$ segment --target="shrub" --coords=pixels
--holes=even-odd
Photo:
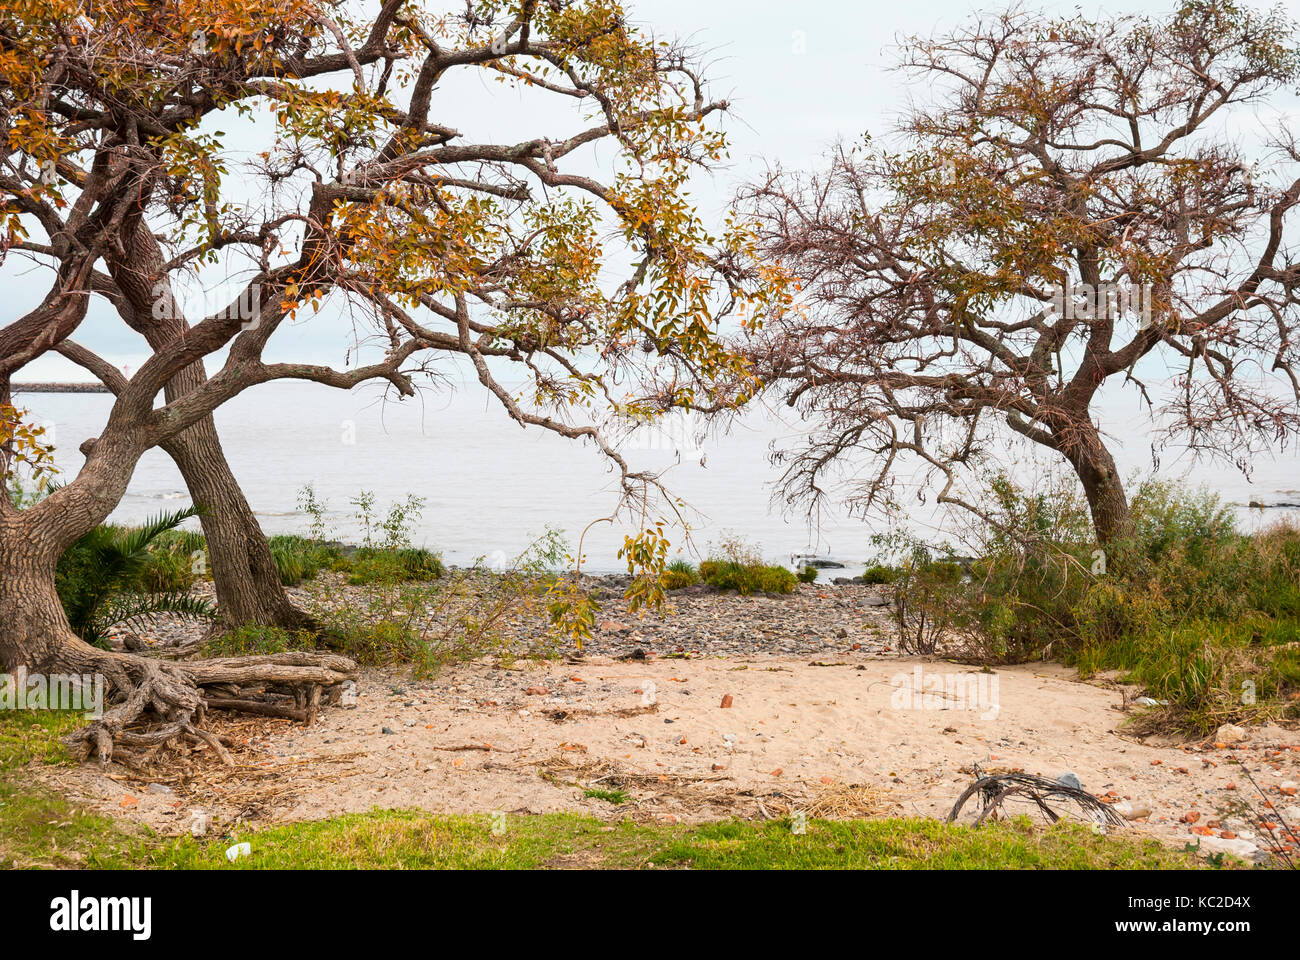
[[[733,534],[724,534],[718,545],[712,548],[710,558],[700,563],[698,572],[701,580],[719,590],[736,590],[745,596],[755,592],[792,593],[797,581],[794,573],[784,567],[766,565],[763,561],[761,550]]]
[[[812,584],[818,579],[819,569],[811,565],[805,565],[797,572],[797,579],[801,582],[807,584]]]
[[[495,649],[510,657],[519,651],[504,647],[502,631],[508,624],[525,619],[544,605],[556,580],[554,566],[567,550],[561,535],[550,530],[498,574],[478,568],[447,573],[436,555],[418,549],[362,549],[338,562],[357,565],[365,575],[361,589],[341,597],[333,593],[337,582],[324,578],[312,587],[312,612],[319,618],[329,646],[367,665],[410,664],[416,676],[432,676],[446,663],[479,657]],[[543,647],[533,643],[530,653],[546,652]]]
[[[861,576],[862,581],[867,584],[873,584],[882,585],[894,582],[899,576],[901,571],[897,567],[876,564],[867,567]]]
[[[445,571],[441,558],[428,550],[416,548],[372,548],[362,547],[337,564],[348,573],[348,583],[355,585],[392,582],[427,582],[441,578]]]
[[[1300,706],[1291,697],[1300,684],[1296,639],[1300,634],[1300,530],[1284,523],[1252,536],[1237,532],[1230,512],[1213,495],[1155,482],[1142,483],[1131,496],[1135,535],[1102,553],[1093,541],[1086,507],[1072,490],[1047,488],[1031,495],[999,476],[991,485],[991,522],[972,525],[975,560],[954,568],[950,551],[894,536],[877,541],[909,557],[894,585],[902,648],[929,653],[942,642],[949,653],[974,662],[1015,662],[1055,655],[1087,674],[1100,669],[1120,669],[1158,700],[1168,700],[1179,725],[1203,731],[1231,719],[1300,716]]]
[[[112,627],[131,625],[156,614],[169,613],[198,618],[213,618],[213,608],[206,602],[187,593],[194,580],[189,553],[182,550],[190,541],[174,537],[170,543],[162,537],[199,512],[192,508],[151,518],[138,529],[101,525],[82,536],[61,556],[56,572],[56,587],[72,628],[87,642],[105,647],[107,633]]]
[[[285,586],[295,586],[306,580],[314,579],[322,566],[338,558],[338,551],[326,545],[299,536],[287,535],[277,535],[268,539],[270,550],[279,574],[280,582]]]
[[[744,595],[760,592],[777,593],[792,593],[798,580],[791,571],[783,567],[758,564],[740,564],[732,561],[711,559],[700,563],[699,574],[704,582],[720,590],[736,590]]]
[[[699,582],[699,576],[694,566],[684,559],[678,559],[669,563],[662,577],[663,586],[665,590],[671,590],[680,589],[691,586]]]
[[[206,640],[203,645],[204,656],[232,656],[267,655],[295,651],[310,651],[318,649],[321,645],[316,636],[308,630],[288,631],[278,627],[248,624],[235,630]]]

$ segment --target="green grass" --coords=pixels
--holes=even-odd
[[[683,559],[676,559],[669,563],[662,576],[664,589],[669,590],[680,589],[691,586],[699,582],[699,575],[695,567],[690,562]]]
[[[668,843],[652,856],[657,866],[677,865],[703,869],[1172,869],[1196,865],[1187,855],[1169,850],[1153,840],[1137,842],[1099,835],[1084,827],[1061,823],[1047,830],[1022,819],[974,829],[922,818],[882,820],[808,821],[803,835],[794,833],[789,819],[758,823],[731,821],[695,827]]]
[[[621,805],[629,801],[631,798],[626,792],[619,790],[588,789],[584,793],[585,798],[600,799],[615,805]]]
[[[611,824],[578,814],[435,816],[419,811],[375,811],[254,831],[245,827],[203,841],[187,836],[166,839],[150,831],[86,812],[26,776],[21,768],[32,762],[55,765],[73,762],[58,741],[82,722],[80,715],[23,711],[0,715],[0,867],[86,867],[106,869],[534,869],[564,867],[631,869],[654,867],[709,869],[1012,869],[1182,868],[1203,865],[1188,854],[1172,851],[1154,842],[1097,835],[1086,829],[1062,825],[1047,829],[1024,820],[989,825],[977,830],[921,819],[857,821],[808,821],[804,834],[795,834],[788,819],[759,823],[732,821],[702,825]],[[252,856],[229,864],[224,850],[244,840],[252,844]],[[592,791],[588,794],[617,804],[628,798],[620,791]]]
[[[268,655],[294,651],[312,651],[320,649],[324,646],[312,632],[304,630],[289,631],[281,628],[254,624],[247,624],[233,631],[207,639],[203,644],[202,653],[204,657],[229,657],[255,655]]]
[[[708,559],[699,565],[699,575],[704,582],[720,590],[735,590],[744,595],[760,592],[785,594],[794,591],[797,582],[795,574],[783,567],[721,559]]]
[[[48,764],[69,764],[74,761],[62,744],[62,738],[84,724],[84,714],[77,711],[17,710],[0,713],[0,773],[37,761]]]
[[[1152,840],[1136,842],[1097,835],[1085,828],[1060,825],[1047,829],[1024,820],[990,825],[977,830],[920,819],[868,821],[808,821],[804,834],[794,834],[789,821],[750,822],[730,821],[699,826],[610,823],[574,814],[511,816],[434,816],[416,811],[375,811],[309,823],[279,826],[255,833],[245,830],[218,840],[200,842],[188,837],[168,841],[145,853],[135,865],[167,869],[532,869],[563,866],[615,869],[657,867],[715,869],[1168,869],[1198,866],[1192,856],[1167,849]],[[231,843],[249,841],[253,855],[230,865],[223,852]]]
[[[122,865],[126,850],[138,848],[138,842],[131,832],[106,818],[84,812],[24,774],[21,769],[33,762],[48,765],[70,765],[75,762],[62,743],[62,738],[86,722],[81,712],[8,711],[0,715],[0,869],[32,866],[62,868],[95,865]]]
[[[376,583],[427,582],[439,579],[446,573],[440,557],[432,551],[409,547],[362,547],[349,551],[333,543],[324,543],[296,535],[277,535],[269,538],[268,542],[283,585],[294,586],[313,578],[323,569],[343,573],[349,584],[360,585]]]

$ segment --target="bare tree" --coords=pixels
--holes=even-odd
[[[1300,76],[1294,24],[1280,12],[1261,14],[1225,0],[1191,0],[1166,17],[1052,20],[1017,9],[903,47],[901,69],[926,98],[906,111],[898,132],[904,146],[892,152],[870,140],[838,149],[825,173],[795,177],[778,171],[748,193],[762,220],[762,251],[797,274],[804,287],[799,306],[770,322],[748,344],[761,375],[818,424],[808,443],[789,456],[784,489],[795,501],[823,497],[827,469],[869,461],[853,497],[861,506],[886,500],[903,462],[921,466],[939,486],[938,500],[980,510],[961,493],[962,472],[1007,443],[1008,430],[1062,456],[1078,474],[1101,543],[1124,538],[1132,525],[1125,491],[1092,409],[1103,383],[1122,382],[1162,425],[1156,444],[1185,443],[1198,454],[1224,457],[1244,470],[1260,446],[1286,443],[1300,425],[1298,294],[1300,277],[1288,233],[1300,195],[1300,153],[1290,131],[1273,128],[1273,142],[1252,152],[1231,128]],[[1173,399],[1157,411],[1143,379],[1162,362],[1173,372]]]
[[[338,657],[290,657],[174,664],[90,648],[70,631],[54,588],[54,567],[66,547],[112,512],[143,452],[164,445],[206,483],[225,485],[209,417],[216,407],[254,385],[281,379],[307,380],[343,389],[378,379],[407,397],[436,357],[462,357],[515,421],[595,443],[617,469],[627,498],[647,497],[657,478],[634,472],[596,426],[594,407],[662,413],[744,369],[720,342],[716,326],[731,311],[764,303],[777,292],[764,273],[754,282],[734,265],[745,234],[710,237],[682,194],[691,170],[719,159],[725,141],[709,120],[726,106],[709,100],[686,52],[633,29],[619,4],[598,0],[474,3],[458,14],[387,0],[369,17],[308,0],[153,6],[108,1],[92,8],[35,0],[0,13],[0,112],[5,138],[0,161],[0,224],[6,251],[49,264],[54,279],[42,304],[0,331],[0,403],[12,373],[46,352],[57,350],[96,374],[117,396],[103,433],[83,445],[86,462],[75,478],[25,510],[0,497],[0,659],[4,666],[105,676],[120,701],[78,737],[105,759],[119,746],[199,736],[206,690],[265,685],[319,687],[338,683],[352,665]],[[551,137],[474,143],[432,117],[437,87],[456,71],[477,71],[519,94],[573,105],[574,128]],[[367,331],[366,358],[347,368],[266,361],[262,352],[284,321],[328,302],[350,310]],[[73,338],[92,296],[105,296],[148,339],[153,354],[129,379]],[[274,117],[274,134],[238,173],[264,189],[254,202],[235,202],[222,137],[199,124],[204,118],[257,111]],[[184,318],[172,284],[180,270],[228,265],[243,255],[245,282],[231,304],[203,318]],[[611,144],[618,158],[606,183],[591,175],[590,145]],[[524,400],[500,381],[502,363],[532,383]],[[209,377],[203,362],[224,348],[225,359]],[[148,732],[127,729],[144,720],[162,723]]]

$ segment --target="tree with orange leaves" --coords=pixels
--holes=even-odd
[[[719,384],[746,383],[747,364],[721,344],[717,327],[729,316],[762,310],[785,294],[777,271],[751,268],[754,238],[736,221],[713,236],[694,212],[684,192],[692,171],[719,162],[727,146],[714,121],[727,104],[711,101],[687,51],[636,30],[614,0],[487,0],[447,11],[405,0],[361,4],[284,0],[179,0],[175,2],[16,0],[0,12],[0,226],[5,252],[49,267],[52,282],[39,306],[0,329],[0,401],[7,401],[12,374],[52,350],[90,370],[117,396],[103,433],[82,445],[86,464],[69,482],[26,510],[0,500],[0,662],[107,678],[118,702],[76,738],[105,759],[118,746],[210,737],[202,728],[206,687],[269,683],[319,692],[341,681],[353,667],[343,657],[295,655],[216,664],[170,664],[92,648],[71,634],[54,589],[54,566],[66,547],[112,512],[143,452],[160,446],[190,464],[192,490],[219,451],[211,411],[253,385],[281,379],[307,380],[344,389],[377,379],[409,397],[439,357],[459,358],[516,422],[596,444],[619,470],[626,500],[644,504],[659,482],[632,469],[598,426],[602,409],[645,418],[708,401]],[[567,107],[571,125],[548,136],[474,141],[449,124],[442,92],[462,74],[493,81],[502,96]],[[365,359],[348,368],[266,360],[262,353],[284,324],[327,306],[357,316]],[[129,379],[74,338],[93,297],[103,297],[150,345],[150,358]],[[188,315],[175,288],[194,271],[238,281],[225,305],[205,315]],[[230,478],[220,475],[202,505],[249,532]],[[242,120],[261,144],[237,155],[221,126]],[[506,369],[529,382],[521,396],[500,381]],[[613,162],[593,159],[598,144],[613,151]],[[214,371],[204,366],[218,350],[226,354]]]

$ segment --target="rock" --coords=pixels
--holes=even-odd
[[[1113,805],[1112,809],[1120,816],[1127,820],[1135,820],[1150,816],[1153,810],[1145,801],[1137,801],[1123,800]]]
[[[1133,701],[1135,705],[1147,707],[1166,706],[1170,703],[1166,700],[1158,700],[1145,696],[1139,696]]]
[[[547,688],[539,686],[530,686],[525,690],[525,694],[531,696],[542,696],[546,695],[550,692]]]
[[[1068,771],[1058,775],[1057,782],[1065,786],[1078,790],[1082,790],[1082,785],[1077,775]]]
[[[170,787],[164,784],[156,783],[149,783],[146,788],[147,792],[154,794],[171,794],[172,790]]]
[[[1199,851],[1210,854],[1225,853],[1251,860],[1259,851],[1258,846],[1251,841],[1239,838],[1229,839],[1211,836],[1199,837],[1198,845]]]
[[[1248,730],[1230,723],[1219,727],[1215,735],[1215,741],[1230,744],[1243,742],[1249,738]]]
[[[725,694],[722,698],[720,707],[724,709],[733,707],[733,696],[730,694]]]
[[[386,726],[381,728],[381,734],[386,735],[395,735],[395,731]]]

